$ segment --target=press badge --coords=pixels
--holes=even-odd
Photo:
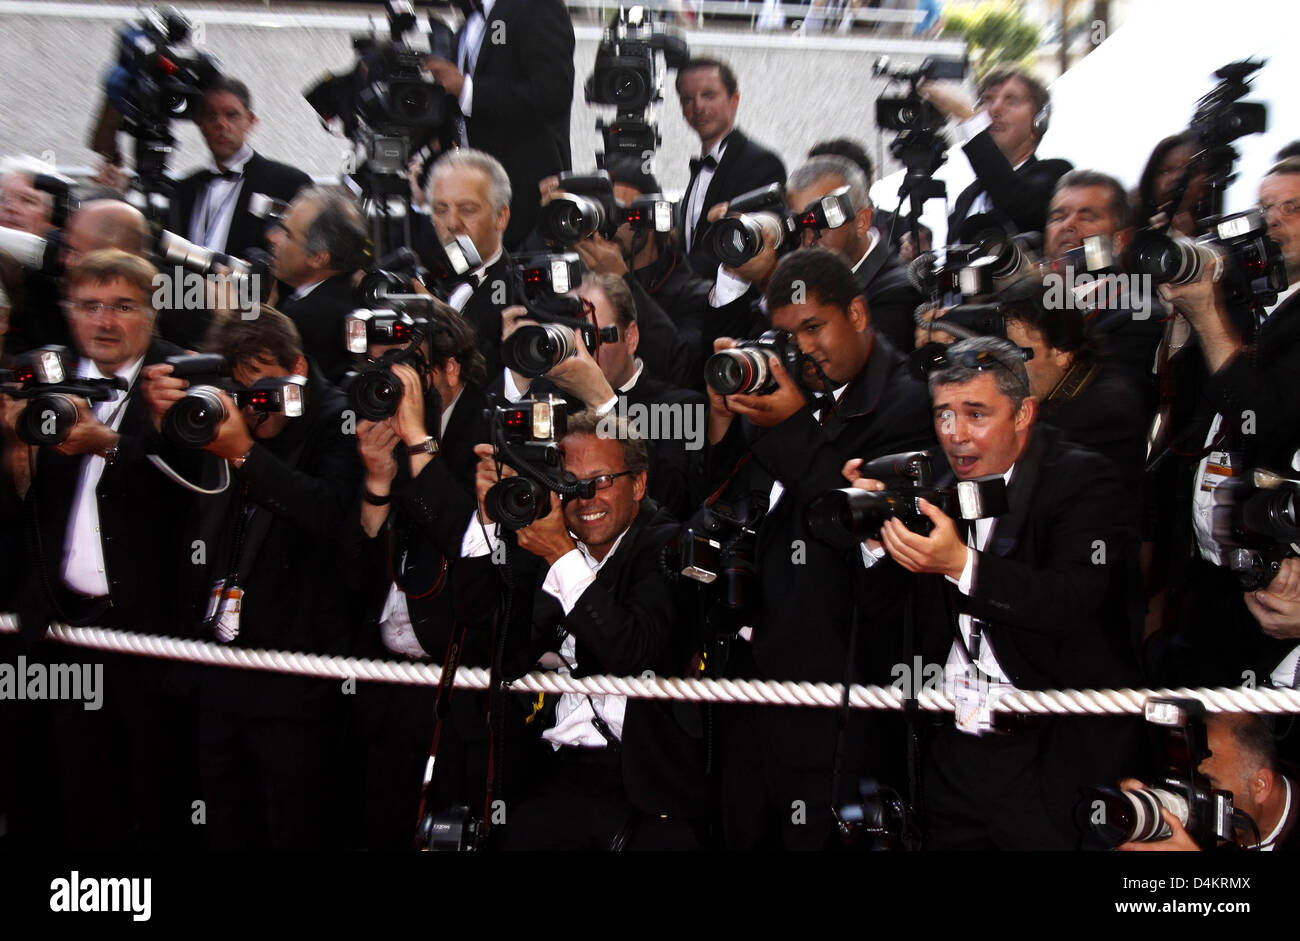
[[[1202,492],[1211,493],[1223,482],[1232,478],[1241,476],[1243,472],[1243,456],[1241,452],[1215,450],[1208,455],[1200,487]]]
[[[213,586],[205,618],[209,622],[216,618],[213,630],[215,638],[224,643],[231,643],[238,635],[240,626],[239,622],[242,605],[243,590],[237,586],[225,591],[225,579],[218,579]],[[220,617],[217,619],[217,605],[221,603]]]
[[[953,676],[952,696],[954,703],[954,717],[956,726],[959,731],[973,735],[983,735],[993,729],[992,713],[997,696],[986,679],[963,672]]]

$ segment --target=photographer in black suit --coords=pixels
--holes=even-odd
[[[268,248],[266,231],[272,208],[270,201],[289,203],[300,190],[311,185],[311,178],[300,170],[257,154],[247,142],[247,136],[257,123],[246,84],[225,76],[205,92],[203,108],[196,123],[211,153],[210,165],[178,181],[171,203],[168,229],[210,249],[244,259],[249,248]]]
[[[1098,454],[1069,446],[1055,430],[1037,424],[1037,408],[1019,350],[1001,337],[979,337],[954,344],[929,377],[935,429],[947,461],[958,481],[1000,474],[1007,483],[1008,511],[995,519],[956,522],[929,501],[920,505],[933,527],[927,536],[914,532],[896,518],[884,523],[881,543],[866,540],[874,564],[866,577],[880,595],[895,563],[923,580],[914,589],[916,646],[902,662],[942,665],[946,689],[957,701],[956,719],[945,716],[929,743],[922,780],[929,849],[1069,849],[1078,841],[1071,817],[1080,787],[1135,772],[1130,762],[1141,743],[1132,720],[1089,717],[1038,717],[990,712],[992,700],[1008,690],[1122,688],[1139,682],[1136,651],[1123,625],[1128,564],[1137,542],[1117,471]],[[863,490],[883,490],[881,481],[858,479],[856,461],[845,467],[845,475]],[[939,486],[950,485],[952,475],[940,475]]]
[[[812,538],[804,518],[809,501],[842,483],[839,471],[851,456],[887,454],[926,446],[932,439],[925,389],[909,375],[903,358],[872,329],[869,312],[847,264],[827,248],[806,248],[784,257],[771,280],[767,295],[772,327],[791,332],[806,368],[796,377],[770,356],[778,388],[769,395],[721,395],[710,389],[709,448],[710,487],[717,486],[719,503],[732,502],[747,495],[770,506],[760,523],[754,557],[760,603],[721,661],[709,664],[720,676],[829,682],[863,681],[863,655],[849,665],[854,579],[860,562]],[[717,710],[724,837],[729,848],[824,848],[835,829],[830,802],[854,794],[831,795],[840,721],[833,711],[769,706],[727,706]],[[848,722],[843,753],[847,781],[856,782],[865,755],[866,723],[856,713]],[[733,345],[724,337],[719,348]]]
[[[489,153],[504,165],[513,195],[505,244],[513,250],[533,231],[539,206],[538,184],[543,178],[571,168],[570,119],[574,87],[574,33],[569,14],[561,0],[483,0],[461,5],[469,11],[458,39],[457,63],[430,57],[425,65],[438,83],[458,99],[465,126],[460,145]]]
[[[346,398],[309,366],[291,320],[266,306],[255,320],[228,319],[214,330],[209,349],[226,357],[234,381],[243,386],[271,377],[304,377],[305,410],[301,416],[259,413],[222,393],[225,414],[205,450],[226,463],[231,485],[204,503],[198,530],[206,550],[203,581],[210,594],[202,632],[226,644],[342,655],[351,652],[353,624],[342,563],[341,536],[360,481],[360,461],[345,418]],[[200,765],[211,849],[307,849],[327,846],[333,835],[321,821],[328,819],[338,778],[336,762],[345,692],[336,681],[215,667],[200,673]],[[157,423],[184,394],[189,383],[164,364],[147,369],[145,393]]]
[[[353,200],[336,189],[311,188],[296,197],[285,216],[272,225],[269,235],[272,247],[271,273],[292,291],[279,302],[279,310],[290,318],[299,334],[305,355],[331,383],[338,383],[350,366],[344,342],[344,317],[358,307],[354,289],[357,271],[365,264],[366,228]]]
[[[148,456],[161,453],[176,467],[195,473],[199,456],[172,453],[155,435],[140,379],[142,369],[182,350],[154,337],[154,268],[146,261],[116,249],[83,255],[64,278],[69,325],[79,356],[74,375],[84,378],[118,377],[128,386],[93,404],[78,398],[78,418],[62,444],[23,450],[15,485],[24,492],[32,570],[18,603],[21,625],[29,640],[37,641],[51,621],[107,626],[170,635],[188,622],[197,599],[186,596],[182,587],[191,584],[191,544],[187,526],[196,505],[193,494],[172,486]],[[104,664],[104,709],[84,712],[81,703],[58,703],[55,713],[59,773],[68,817],[66,835],[72,845],[106,849],[173,845],[189,826],[193,788],[182,777],[192,766],[193,729],[186,726],[186,703],[172,684],[181,672],[167,662],[59,647],[40,654],[55,663]],[[84,788],[93,779],[103,802],[99,813],[84,814]],[[13,423],[27,403],[6,399],[6,434],[16,442]]]
[[[709,208],[738,195],[771,183],[785,182],[786,174],[783,163],[777,155],[747,137],[734,126],[741,96],[736,77],[729,65],[717,59],[695,58],[686,63],[677,72],[676,87],[684,118],[701,139],[701,157],[692,160],[690,181],[682,198],[679,226],[683,246],[695,271],[703,277],[712,279],[716,274],[718,262],[707,239]]]
[[[948,220],[949,242],[953,242],[964,220],[975,213],[997,212],[1022,232],[1043,231],[1050,196],[1058,179],[1072,167],[1068,161],[1058,159],[1040,160],[1034,153],[1050,121],[1050,96],[1044,85],[1028,73],[1013,67],[995,67],[978,83],[975,109],[952,85],[936,82],[921,83],[920,92],[942,112],[960,122],[957,132],[976,179],[957,198]]]
[[[517,583],[528,587],[513,603],[531,608],[531,636],[515,639],[520,649],[511,672],[522,673],[541,656],[542,664],[578,676],[594,674],[638,675],[648,670],[667,677],[686,673],[694,640],[675,608],[673,587],[661,563],[661,550],[679,528],[646,494],[647,454],[643,443],[620,420],[614,436],[603,433],[600,416],[586,412],[571,417],[562,445],[566,473],[596,483],[592,497],[562,498],[552,493],[549,513],[517,532]],[[506,842],[507,849],[689,849],[697,846],[702,805],[702,743],[679,722],[680,705],[604,694],[544,696],[542,719],[531,726],[542,734],[518,797],[510,800]],[[478,474],[479,516],[473,516],[465,533],[465,562],[482,565],[499,539],[483,498],[499,476],[488,448]],[[525,761],[519,752],[511,762],[516,769]]]
[[[490,437],[485,419],[484,368],[472,327],[452,310],[440,305],[432,314],[429,335],[421,344],[424,369],[402,364],[393,367],[404,386],[401,404],[390,420],[358,423],[358,444],[365,471],[359,514],[359,571],[365,627],[357,655],[443,662],[450,642],[461,645],[460,663],[479,668],[491,663],[485,637],[477,632],[461,638],[446,604],[448,566],[459,557],[463,522],[476,506],[474,483],[478,460],[473,448]],[[405,849],[411,847],[423,769],[434,733],[437,692],[433,687],[364,683],[358,691],[364,773],[362,797],[363,845],[372,849]],[[487,752],[486,695],[458,689],[441,732],[430,809],[444,809],[455,804],[482,806]],[[375,359],[393,347],[371,346],[368,354]]]

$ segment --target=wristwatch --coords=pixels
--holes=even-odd
[[[432,456],[436,456],[439,452],[440,448],[438,441],[433,436],[427,436],[422,443],[408,446],[407,451],[408,455],[412,456],[426,453]]]
[[[236,469],[241,469],[247,461],[252,450],[251,448],[240,456],[231,461],[232,466]]]
[[[105,449],[102,456],[107,465],[112,465],[117,458],[118,452],[118,446],[114,445]]]

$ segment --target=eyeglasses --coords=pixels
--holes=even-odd
[[[1030,394],[1026,385],[1017,372],[995,352],[988,350],[964,350],[954,354],[948,349],[941,349],[934,352],[927,361],[926,368],[927,375],[952,367],[971,369],[978,371],[1001,369],[1011,376],[1024,391],[1025,396]],[[1022,360],[1027,360],[1033,357],[1033,349],[1018,347],[1017,352]]]
[[[102,310],[113,314],[126,315],[140,311],[141,305],[133,303],[107,303],[96,301],[72,301],[67,304],[74,314],[83,317],[90,317],[97,316]]]
[[[1257,208],[1261,215],[1267,216],[1272,210],[1277,209],[1283,219],[1291,219],[1300,213],[1300,199],[1292,199],[1280,203],[1270,204],[1259,204]]]
[[[590,478],[581,479],[566,471],[559,476],[566,485],[582,487],[584,491],[600,491],[610,489],[618,478],[631,475],[635,472],[626,470],[619,472],[601,475]],[[565,503],[575,497],[564,497]]]

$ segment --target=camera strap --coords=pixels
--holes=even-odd
[[[434,712],[436,718],[434,731],[424,772],[417,815],[417,834],[422,833],[428,805],[429,789],[436,767],[437,756],[440,748],[442,730],[448,714],[450,701],[454,687],[454,677],[458,669],[462,652],[466,626],[462,624],[459,628],[453,624],[445,654],[438,686]]]

